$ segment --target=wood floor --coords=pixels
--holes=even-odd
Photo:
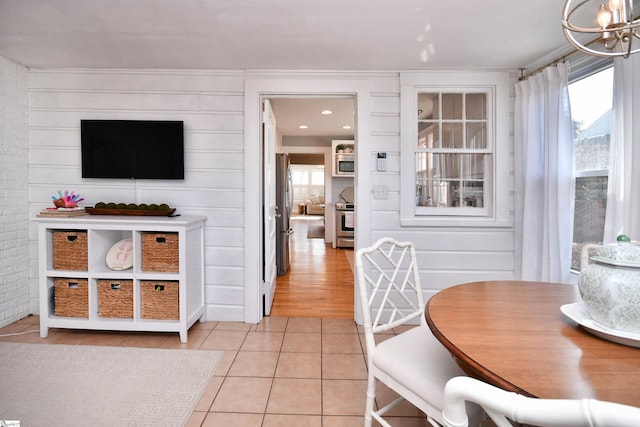
[[[275,296],[271,316],[294,317],[314,317],[354,319],[354,275],[348,259],[346,255],[353,255],[353,249],[334,249],[321,238],[307,238],[307,227],[314,222],[304,219],[295,219],[291,221],[294,232],[290,241],[291,249],[290,269],[286,275],[278,276]],[[318,221],[322,221],[321,217],[317,217]]]

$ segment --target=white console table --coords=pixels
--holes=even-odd
[[[175,217],[147,216],[86,215],[66,218],[52,217],[38,217],[33,220],[38,223],[39,259],[40,335],[47,338],[49,327],[103,330],[178,332],[182,343],[187,342],[187,330],[198,320],[204,321],[204,247],[203,240],[205,216],[181,216]],[[141,281],[165,281],[178,282],[179,294],[179,315],[177,320],[142,318]],[[147,232],[164,233],[178,233],[178,272],[142,271],[142,235]],[[133,314],[131,318],[100,317],[98,307],[98,280],[124,280],[133,282]],[[70,270],[55,269],[53,261],[53,232],[71,230],[87,234],[87,268]],[[88,281],[88,317],[67,317],[55,315],[54,281],[61,278]],[[133,249],[133,267],[125,270],[112,270],[107,264],[106,257],[109,250],[113,245],[123,239],[132,239]]]

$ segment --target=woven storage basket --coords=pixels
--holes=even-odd
[[[133,318],[133,280],[107,280],[101,279],[97,281],[98,283],[98,313],[100,317],[115,318]]]
[[[82,230],[69,230],[65,231],[53,231],[53,268],[61,270],[75,270],[86,271],[88,268],[88,257],[87,232]]]
[[[141,318],[146,319],[179,320],[179,281],[141,281]]]
[[[142,271],[169,272],[179,272],[178,233],[164,233],[146,232],[142,234]]]
[[[59,278],[54,280],[54,312],[56,316],[71,317],[77,317],[88,318],[88,279],[79,279]]]

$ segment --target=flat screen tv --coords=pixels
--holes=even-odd
[[[184,134],[182,121],[107,120],[81,120],[82,178],[117,178],[140,179],[184,179]]]

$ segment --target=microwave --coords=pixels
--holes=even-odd
[[[345,154],[340,153],[335,155],[334,175],[349,176],[353,176],[355,172],[355,158],[354,154],[350,153]]]

